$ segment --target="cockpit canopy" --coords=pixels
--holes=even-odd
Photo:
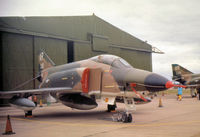
[[[132,67],[130,64],[123,59],[117,56],[113,55],[109,55],[105,54],[106,55],[101,55],[93,57],[90,59],[96,62],[105,64],[110,65],[110,66],[119,68],[124,67]]]

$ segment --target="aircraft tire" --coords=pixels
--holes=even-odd
[[[124,123],[128,123],[128,115],[125,113],[123,113],[122,116],[122,122]]]
[[[131,123],[132,121],[132,115],[130,113],[128,116],[128,122]]]

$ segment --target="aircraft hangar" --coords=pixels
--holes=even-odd
[[[136,68],[152,71],[152,50],[152,46],[145,42],[123,31],[116,27],[93,14],[90,16],[73,16],[51,17],[0,17],[0,81],[0,91],[14,89],[19,85],[37,76],[38,72],[38,55],[41,50],[45,51],[54,62],[58,65],[80,60],[101,54],[112,54],[120,56],[126,60]],[[34,80],[18,89],[24,89],[37,88],[38,84],[37,80]]]

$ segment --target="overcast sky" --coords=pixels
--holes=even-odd
[[[0,0],[0,16],[62,16],[85,15],[92,15],[93,13],[108,22],[142,40],[147,40],[149,44],[156,47],[166,54],[153,54],[153,71],[168,77],[172,76],[171,65],[173,63],[179,64],[195,73],[200,73],[200,4],[200,0],[31,0]]]

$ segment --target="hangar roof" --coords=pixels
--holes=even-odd
[[[96,37],[104,39],[108,39],[110,44],[109,46],[119,48],[131,50],[137,50],[147,52],[152,52],[152,46],[145,42],[140,40],[133,36],[125,32],[105,21],[98,17],[93,14],[94,15],[88,16],[59,16],[39,17],[41,16],[35,17],[0,17],[0,30],[17,33],[33,35],[37,36],[50,37],[56,38],[59,39],[71,40],[77,42],[82,42],[89,43],[88,35],[92,35]]]

